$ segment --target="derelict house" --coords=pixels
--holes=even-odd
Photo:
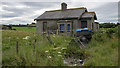
[[[93,20],[97,20],[97,18],[95,12],[88,12],[86,8],[83,7],[79,8],[75,8],[67,9],[67,5],[66,3],[62,3],[61,6],[61,10],[57,10],[47,11],[45,12],[41,15],[35,19],[33,20],[36,20],[37,24],[36,23],[37,29],[37,33],[41,33],[46,32],[47,34],[47,32],[59,34],[68,35],[74,35],[76,33],[76,29],[81,29],[86,28],[90,29],[94,31],[98,31],[99,29],[99,23],[98,23]]]

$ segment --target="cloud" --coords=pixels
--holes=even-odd
[[[34,21],[35,18],[39,16],[39,15],[45,11],[50,10],[52,10],[56,8],[57,9],[56,7],[58,6],[57,3],[57,2],[50,3],[44,2],[38,2],[40,3],[34,2],[14,2],[16,3],[10,2],[3,2],[2,4],[2,8],[1,11],[2,9],[2,14],[0,14],[2,16],[2,20],[3,18],[6,19],[1,22],[4,23],[6,22],[13,23],[13,19],[15,21],[16,21],[16,18],[21,17],[22,17],[23,20],[27,20],[29,22],[25,22],[21,21],[23,22],[19,21],[20,24],[21,22],[21,24],[25,23],[27,24],[28,23],[32,23],[30,22]],[[10,22],[9,18],[10,20],[11,18],[12,22]],[[19,23],[18,22],[15,22],[15,23]]]
[[[0,4],[0,6],[3,6],[0,9],[2,13],[3,14],[0,14],[1,17],[2,15],[2,18],[0,18],[0,23],[6,24],[10,23],[8,24],[25,24],[30,23],[35,21],[33,20],[44,12],[49,10],[53,10],[60,9],[61,7],[60,2],[2,2],[2,4]],[[98,21],[103,22],[115,22],[117,21],[118,11],[117,13],[118,7],[117,2],[67,2],[68,6],[68,8],[74,8],[85,7],[89,10],[87,11],[95,11],[98,19]]]
[[[35,8],[44,8],[53,7],[59,4],[59,2],[23,2],[24,5],[29,6]]]
[[[120,0],[1,0],[1,2],[118,2]]]
[[[106,4],[105,4],[101,6],[94,9],[95,10],[99,21],[110,22],[115,22],[116,21],[117,23],[118,19],[117,21],[118,15],[118,3],[116,2],[111,2]]]
[[[118,15],[118,2],[74,2],[70,3],[73,4],[71,6],[75,8],[76,7],[86,7],[89,12],[95,12],[97,16],[98,21],[101,22],[117,22],[118,20],[117,21]]]

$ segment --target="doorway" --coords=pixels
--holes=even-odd
[[[47,30],[47,22],[43,22],[43,32],[46,32]]]

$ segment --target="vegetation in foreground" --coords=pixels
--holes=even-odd
[[[90,55],[86,60],[85,66],[117,66],[118,64],[118,36],[120,36],[120,34],[118,32],[119,30],[118,29],[119,25],[118,27],[114,28],[103,29],[98,32],[99,33],[94,34],[92,39],[88,46],[89,47],[85,49],[85,52],[90,54]]]
[[[54,42],[54,44],[52,44],[46,39],[48,38],[41,36],[43,35],[38,35],[33,32],[21,31],[14,31],[6,30],[2,32],[3,36],[1,37],[3,37],[2,42],[2,48],[3,56],[2,60],[3,66],[47,66],[45,65],[53,66],[64,65],[63,63],[63,59],[64,57],[62,56],[63,52],[62,52],[66,47],[68,43],[69,41],[70,43],[71,37],[66,37],[62,36],[52,35],[51,38]],[[16,41],[18,41],[19,47],[19,52],[17,56],[16,52]],[[35,50],[35,52],[33,51],[34,49],[34,43],[35,39],[37,39]]]
[[[72,37],[66,36],[52,35],[50,36],[54,43],[55,44],[51,44],[47,38],[41,35],[38,35],[33,32],[25,31],[18,31],[8,30],[2,31],[2,60],[3,66],[67,66],[63,63],[63,59],[67,56],[64,55],[67,55],[79,58],[83,58],[85,59],[85,63],[84,66],[117,66],[118,64],[118,35],[119,37],[118,32],[118,27],[114,28],[104,29],[101,29],[99,32],[95,33],[94,34],[92,39],[87,47],[83,49],[79,49],[78,47],[70,46],[68,45]],[[16,41],[18,41],[19,48],[18,55],[16,53]],[[35,50],[34,52],[35,39],[37,40]],[[72,54],[73,53],[75,54]]]

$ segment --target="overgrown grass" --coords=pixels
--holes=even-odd
[[[15,29],[19,31],[32,31],[36,32],[36,27],[12,27],[12,29]]]
[[[66,36],[66,37],[64,36],[52,35],[51,38],[53,40],[54,44],[49,44],[51,43],[47,40],[48,39],[42,36],[43,35],[38,35],[33,32],[19,31],[12,31],[6,30],[1,32],[3,33],[2,40],[3,38],[2,43],[2,50],[3,54],[2,55],[3,59],[2,57],[3,66],[59,66],[64,65],[63,62],[63,57],[64,59],[63,52],[64,54],[63,48],[66,48],[68,43],[71,39],[71,37]],[[16,52],[16,41],[18,41],[19,47],[19,51],[17,56]],[[37,42],[35,46],[36,46],[35,48],[35,52],[33,51],[34,47],[34,42],[36,38]],[[23,39],[27,36],[29,36],[29,38],[27,39]]]
[[[86,58],[85,66],[117,66],[118,64],[118,35],[119,37],[118,33],[118,29],[119,30],[117,26],[116,28],[112,28],[106,29],[103,30],[103,29],[93,35],[93,37],[87,48],[85,50],[86,53],[90,54],[90,56],[88,56],[87,60]]]
[[[65,66],[65,64],[63,64],[63,59],[67,56],[71,56],[76,58],[80,58],[85,59],[85,66],[114,66],[118,65],[118,35],[118,27],[114,28],[108,29],[103,29],[96,33],[95,32],[92,39],[89,43],[87,48],[81,49],[75,46],[68,46],[68,43],[71,41],[72,37],[66,36],[52,35],[50,36],[54,44],[50,44],[49,40],[47,40],[47,38],[42,35],[39,35],[34,32],[26,31],[16,31],[8,30],[2,31],[2,58],[3,66]],[[18,41],[19,47],[19,52],[17,56],[16,52],[16,41]],[[35,49],[35,53],[34,50],[35,38],[37,41]],[[24,39],[27,37],[28,37],[28,39]],[[75,43],[74,45],[76,45]],[[63,55],[67,55],[65,56]]]

